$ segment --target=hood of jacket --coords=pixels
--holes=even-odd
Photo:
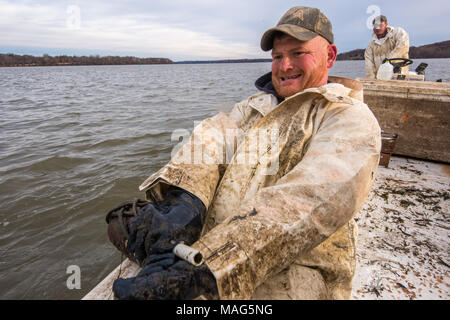
[[[379,39],[375,33],[372,33],[372,41],[377,44],[380,45],[382,45],[386,40],[394,35],[395,28],[390,26],[387,27],[387,32],[385,36]]]

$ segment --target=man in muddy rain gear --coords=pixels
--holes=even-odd
[[[272,50],[272,71],[255,81],[259,92],[239,103],[228,113],[220,113],[201,122],[167,165],[152,175],[140,186],[150,203],[141,202],[130,203],[113,212],[109,219],[121,216],[123,223],[109,223],[128,237],[114,243],[143,269],[136,277],[116,280],[112,286],[117,299],[191,299],[200,296],[223,299],[349,299],[356,261],[355,243],[357,232],[353,217],[361,209],[375,178],[381,144],[379,125],[371,111],[362,101],[362,85],[354,80],[328,76],[328,69],[333,66],[337,53],[330,21],[317,8],[293,7],[284,14],[277,26],[266,31],[260,41],[263,51]],[[181,241],[202,253],[204,263],[197,267],[176,257],[170,251]]]
[[[408,59],[409,55],[409,37],[406,31],[399,27],[394,27],[388,26],[387,18],[383,15],[376,17],[373,21],[373,33],[372,38],[365,51],[366,78],[375,78],[379,68],[385,59],[400,58]],[[401,74],[407,74],[408,70],[408,66],[406,66],[401,69]]]

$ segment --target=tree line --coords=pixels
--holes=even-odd
[[[450,40],[446,41],[430,44],[416,47],[412,45],[409,50],[409,57],[412,59],[440,58],[450,58]],[[338,53],[337,60],[364,60],[364,55],[365,49],[356,49],[351,51],[339,54]]]
[[[42,57],[29,55],[19,55],[9,53],[5,54],[0,54],[0,67],[19,66],[49,66],[72,65],[125,65],[148,64],[171,64],[175,62],[167,58],[139,58],[131,56],[119,57],[121,56],[101,56],[97,55],[83,56],[69,56],[65,55],[55,56],[51,56],[45,53]],[[409,56],[411,59],[426,58],[450,58],[450,40],[416,47],[414,46],[410,47]],[[271,59],[240,59],[236,60],[195,61],[183,61],[175,63],[233,63],[264,62],[271,61]],[[364,60],[364,49],[356,49],[351,51],[338,54],[337,60]]]
[[[29,55],[18,55],[9,53],[7,54],[0,54],[0,66],[4,67],[8,66],[50,66],[73,65],[124,65],[147,64],[173,64],[172,60],[165,58],[139,58],[131,56],[119,57],[121,56],[101,56],[97,55],[85,56],[69,56],[65,55],[55,56],[50,56],[45,53],[42,57]]]

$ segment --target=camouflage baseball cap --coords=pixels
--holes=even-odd
[[[374,18],[372,23],[373,25],[377,24],[378,25],[382,23],[382,22],[386,22],[387,24],[387,17],[383,15],[379,15],[381,16],[377,16],[375,19]]]
[[[333,43],[334,39],[331,22],[328,19],[319,9],[315,8],[301,6],[297,6],[288,10],[279,21],[276,27],[270,29],[265,32],[261,40],[261,47],[263,51],[268,51],[272,49],[274,37],[277,32],[283,32],[301,41],[307,41],[312,39],[319,35],[326,39],[329,43]]]

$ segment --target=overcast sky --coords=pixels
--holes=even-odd
[[[328,0],[302,1],[230,0],[225,1],[201,0],[150,0],[146,1],[122,0],[22,1],[0,0],[0,53],[10,53],[40,55],[47,53],[51,55],[129,55],[141,57],[166,57],[176,61],[251,58],[270,58],[270,52],[263,52],[259,46],[261,36],[267,28],[273,27],[290,7],[298,5],[313,6],[322,10],[332,22],[337,47],[340,52],[366,47],[372,32],[367,26],[367,20],[371,21],[378,10],[387,17],[390,25],[403,27],[409,33],[411,47],[450,39],[450,0],[409,0],[370,1]]]

